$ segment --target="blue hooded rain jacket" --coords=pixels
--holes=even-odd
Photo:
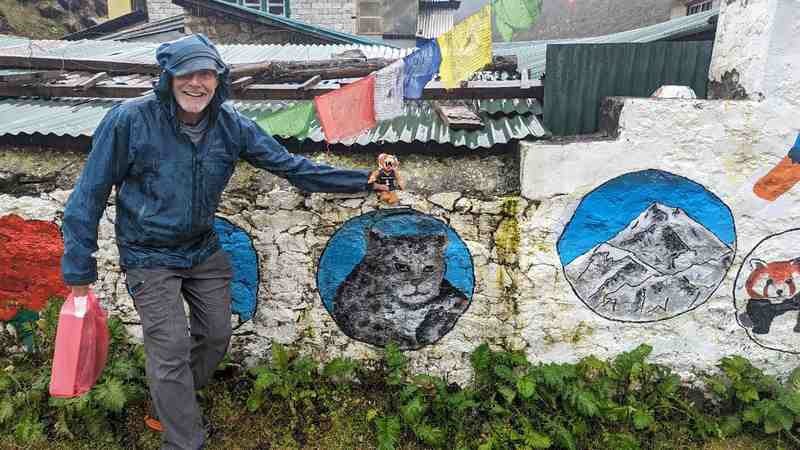
[[[239,114],[226,100],[229,82],[227,67],[220,76],[220,82],[209,108],[209,126],[203,139],[196,145],[180,130],[171,83],[175,68],[182,62],[196,56],[211,56],[226,68],[215,47],[203,35],[194,35],[160,46],[156,54],[162,73],[153,94],[125,101],[113,107],[100,123],[93,137],[92,147],[83,171],[66,205],[62,228],[65,246],[62,267],[64,280],[69,286],[93,283],[97,277],[96,260],[92,255],[97,249],[98,222],[105,208],[112,186],[116,188],[116,237],[122,268],[188,268],[200,263],[220,248],[213,226],[214,217],[222,192],[230,178],[239,159],[283,177],[297,187],[308,192],[359,192],[367,189],[368,171],[339,169],[317,163],[290,153],[250,119]]]

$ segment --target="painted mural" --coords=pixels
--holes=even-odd
[[[38,314],[46,305],[49,298],[53,296],[66,297],[68,290],[62,279],[60,269],[60,259],[63,254],[63,241],[58,227],[52,222],[36,220],[27,220],[14,214],[0,217],[0,321],[9,322],[17,329],[24,343],[30,348],[30,343],[26,341],[25,324],[38,319]]]
[[[566,277],[576,295],[594,312],[607,319],[628,322],[648,322],[667,319],[696,308],[706,302],[722,281],[731,265],[735,252],[735,227],[731,211],[719,198],[694,181],[661,170],[644,170],[623,175],[606,182],[586,195],[567,224],[557,243],[558,254]]]
[[[763,347],[790,353],[800,353],[800,252],[796,244],[800,238],[800,229],[791,229],[768,237],[757,244],[745,257],[736,277],[733,295],[738,323],[745,329],[752,340]]]
[[[799,133],[793,146],[785,157],[765,175],[757,181],[753,187],[753,192],[759,197],[765,200],[774,201],[786,192],[790,190],[800,179],[800,135]]]
[[[371,212],[349,220],[331,238],[320,259],[317,283],[324,305],[342,331],[351,338],[381,347],[391,341],[396,343],[403,349],[417,349],[435,342],[449,332],[470,304],[475,283],[472,259],[467,247],[454,230],[440,220],[409,208],[391,208]]]
[[[244,230],[227,220],[216,216],[214,226],[223,249],[229,254],[233,268],[233,278],[231,282],[232,314],[238,317],[238,326],[252,319],[257,308],[258,288],[260,279],[258,258],[250,236]]]

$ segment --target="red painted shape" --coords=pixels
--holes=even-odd
[[[39,312],[51,296],[66,296],[68,292],[61,275],[60,259],[63,254],[63,241],[58,227],[52,222],[33,220],[26,220],[14,214],[0,217],[0,322],[12,319],[21,308]]]

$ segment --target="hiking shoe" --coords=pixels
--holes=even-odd
[[[158,419],[155,414],[151,415],[145,415],[144,420],[145,426],[149,429],[156,432],[163,432],[164,430],[162,423]]]
[[[163,432],[164,430],[163,425],[157,417],[149,415],[145,415],[144,421],[147,428],[153,431],[158,432]],[[202,422],[201,426],[207,439],[215,434],[216,428],[212,426],[206,415],[202,415],[201,418]]]

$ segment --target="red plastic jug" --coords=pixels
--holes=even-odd
[[[87,297],[74,297],[70,295],[61,307],[56,336],[55,349],[49,391],[52,397],[71,398],[84,394],[95,384],[105,366],[108,353],[109,337],[106,312],[100,305],[93,292],[89,291]]]

